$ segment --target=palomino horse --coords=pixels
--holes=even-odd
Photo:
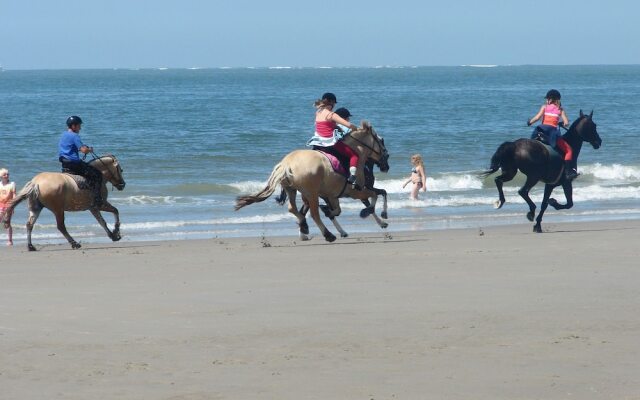
[[[237,197],[235,209],[237,210],[247,205],[263,201],[272,195],[279,184],[287,196],[280,196],[279,203],[283,204],[288,195],[289,201],[288,210],[298,219],[301,240],[308,240],[309,229],[304,213],[296,207],[296,195],[299,190],[303,201],[307,205],[313,219],[327,241],[331,242],[336,239],[335,235],[328,230],[320,218],[319,209],[319,198],[324,199],[329,209],[325,213],[332,220],[341,213],[339,198],[344,196],[362,200],[371,199],[371,205],[369,210],[381,227],[386,227],[386,223],[381,220],[375,213],[376,193],[369,189],[358,190],[348,185],[345,176],[334,171],[326,156],[316,150],[297,150],[288,154],[274,168],[265,188],[257,194]],[[359,155],[358,180],[360,187],[364,187],[363,165],[366,160],[370,158],[379,163],[381,171],[385,172],[389,169],[388,162],[388,153],[382,140],[369,123],[363,122],[362,127],[354,131],[343,139],[345,143],[355,150]]]
[[[491,159],[491,168],[482,174],[488,176],[501,168],[502,174],[496,177],[495,181],[499,195],[499,199],[495,204],[496,208],[501,208],[506,201],[502,189],[503,183],[512,180],[519,169],[527,178],[525,184],[518,192],[531,208],[527,215],[529,222],[534,220],[536,206],[530,198],[528,194],[531,188],[541,180],[546,183],[541,208],[532,231],[542,233],[541,222],[544,212],[549,204],[557,210],[562,209],[568,209],[573,206],[572,193],[572,182],[565,179],[561,163],[554,164],[550,162],[550,156],[548,148],[537,140],[519,139],[513,142],[506,142],[500,145]],[[584,141],[590,143],[595,150],[601,146],[602,141],[596,129],[596,124],[592,121],[593,110],[590,115],[584,115],[580,109],[580,116],[570,127],[563,137],[573,150],[574,162],[576,162]],[[561,185],[563,188],[567,203],[563,205],[550,196],[554,188]]]
[[[103,205],[98,208],[92,206],[93,200],[93,192],[90,188],[80,189],[73,177],[65,173],[44,172],[37,175],[22,188],[10,205],[6,212],[10,214],[17,205],[24,200],[28,199],[29,218],[27,224],[28,249],[32,252],[36,250],[31,241],[31,234],[36,221],[43,208],[48,208],[55,216],[58,229],[68,241],[73,249],[77,249],[82,246],[72,238],[67,231],[64,220],[64,211],[80,211],[89,210],[107,233],[108,237],[114,241],[118,241],[121,237],[119,229],[120,223],[118,210],[107,201],[108,191],[106,187],[106,180],[119,190],[123,190],[126,184],[122,176],[122,170],[115,156],[108,155],[93,159],[89,164],[99,170],[103,177],[102,190]],[[110,231],[100,211],[110,212],[114,214],[115,220],[113,233]]]

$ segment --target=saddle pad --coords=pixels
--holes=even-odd
[[[64,174],[72,178],[73,179],[80,190],[90,190],[92,189],[85,177],[76,174],[68,173],[65,172]]]
[[[332,167],[335,172],[346,176],[346,171],[342,165],[341,164],[337,157],[336,157],[332,154],[325,152],[321,150],[314,150],[324,155],[329,161]]]

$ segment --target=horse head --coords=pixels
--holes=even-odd
[[[593,111],[588,115],[584,114],[582,110],[580,110],[580,115],[579,119],[575,121],[573,126],[577,134],[582,140],[591,144],[594,149],[598,149],[602,145],[602,140],[599,135],[597,131],[597,126],[593,119]]]
[[[371,124],[364,120],[360,128],[350,133],[345,139],[352,148],[357,149],[360,156],[364,156],[373,159],[379,167],[382,172],[386,172],[389,170],[389,166],[388,162],[389,154],[384,144],[384,139],[379,136]]]
[[[126,185],[122,174],[123,170],[120,165],[116,157],[112,155],[107,155],[95,159],[90,162],[91,165],[100,170],[103,175],[116,189],[120,191],[124,189]]]

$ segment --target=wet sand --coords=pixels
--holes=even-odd
[[[31,254],[22,247],[0,249],[0,399],[569,399],[640,399],[640,220],[563,224],[545,223],[546,234],[532,234],[530,225],[394,234],[361,235],[327,244],[319,237],[303,244],[295,238],[260,238],[86,245],[74,252],[66,245],[38,245],[40,251]]]

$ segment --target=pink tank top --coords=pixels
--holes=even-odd
[[[553,126],[557,128],[558,127],[562,111],[561,108],[554,104],[547,104],[544,109],[544,114],[542,124],[549,125]]]
[[[324,120],[326,121],[316,121],[315,124],[315,129],[318,135],[322,137],[332,137],[334,133],[333,133],[336,128],[336,125],[334,121],[328,120]]]

